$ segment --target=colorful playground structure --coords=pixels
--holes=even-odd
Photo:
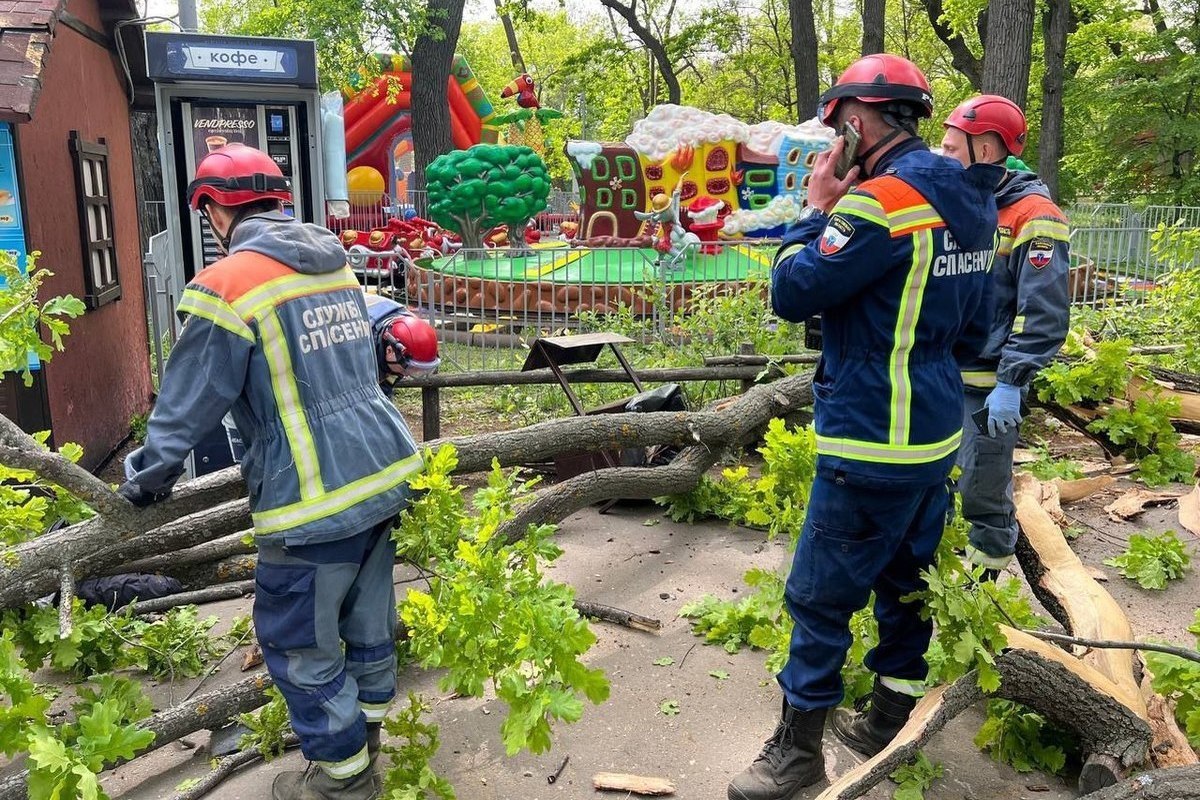
[[[410,105],[412,82],[411,63],[406,55],[374,54],[373,61],[341,90],[351,202],[360,207],[378,201],[385,193],[397,197],[407,194],[407,179],[413,170]],[[463,56],[454,56],[448,87],[452,138],[456,148],[465,149],[482,142],[497,142],[497,128],[488,124],[494,115],[493,107]]]
[[[410,64],[404,56],[378,55],[375,65],[342,91],[350,202],[354,211],[342,238],[363,278],[389,276],[411,301],[464,314],[567,315],[589,310],[605,313],[624,305],[636,314],[650,313],[656,301],[639,288],[655,282],[662,302],[681,308],[701,293],[736,291],[769,275],[771,245],[805,205],[808,180],[817,154],[831,145],[833,132],[813,120],[796,126],[770,121],[750,125],[730,117],[672,104],[657,107],[621,142],[569,141],[564,146],[578,190],[578,210],[538,233],[521,236],[483,215],[476,221],[432,211],[412,220],[416,210],[399,203],[383,209],[386,197],[404,198],[411,165]],[[449,91],[453,139],[460,150],[497,140],[506,117],[497,114],[463,58],[456,56]],[[545,172],[509,166],[499,175],[448,177],[454,183],[518,179],[537,182]],[[532,81],[524,74],[503,91],[524,109],[537,110]],[[464,168],[481,158],[459,153]],[[481,241],[487,249],[462,245],[462,240]],[[521,251],[507,249],[514,241],[529,242]],[[379,210],[394,218],[380,219]]]
[[[580,191],[579,239],[592,245],[629,244],[647,235],[647,221],[638,215],[653,211],[656,195],[669,197],[678,186],[680,205],[688,217],[696,200],[705,211],[720,202],[718,238],[777,238],[805,205],[808,180],[817,154],[831,145],[834,132],[813,119],[799,126],[767,121],[750,126],[727,115],[718,115],[685,106],[660,105],[638,123],[624,142],[568,142],[566,148]]]

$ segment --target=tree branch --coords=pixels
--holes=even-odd
[[[133,506],[118,495],[102,481],[60,454],[48,450],[6,417],[0,415],[0,463],[13,468],[32,471],[44,480],[67,490],[98,512],[110,518],[113,524],[132,519],[137,513]]]
[[[1200,664],[1200,651],[1192,650],[1180,647],[1149,642],[1117,641],[1092,639],[1036,630],[1024,629],[1025,633],[1040,639],[1057,643],[1076,645],[1093,648],[1110,649],[1123,649],[1160,652],[1195,662]]]
[[[668,89],[668,103],[681,104],[681,87],[668,53],[662,41],[638,19],[634,5],[626,6],[617,0],[600,0],[602,5],[620,16],[651,54],[657,64]]]
[[[961,35],[952,30],[943,18],[945,13],[942,0],[921,0],[934,31],[951,53],[953,66],[965,76],[976,91],[980,91],[983,83],[983,60],[974,55]]]

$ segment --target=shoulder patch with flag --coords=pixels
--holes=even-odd
[[[1054,248],[1054,244],[1050,239],[1044,238],[1035,238],[1030,243],[1028,249],[1028,259],[1030,264],[1036,269],[1041,269],[1047,266],[1053,258]]]
[[[830,256],[837,253],[847,244],[854,232],[854,228],[849,221],[840,215],[835,214],[829,221],[820,239],[819,250],[822,255]]]

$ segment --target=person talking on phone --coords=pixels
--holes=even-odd
[[[902,727],[922,690],[933,623],[920,617],[921,605],[900,600],[923,586],[919,571],[931,565],[946,522],[950,498],[947,482],[961,440],[962,396],[958,351],[982,349],[988,328],[988,271],[994,255],[997,215],[993,193],[1005,170],[988,164],[965,169],[957,161],[931,153],[916,131],[919,120],[932,116],[933,103],[928,80],[918,67],[904,58],[882,53],[857,60],[820,99],[818,119],[858,141],[856,151],[847,156],[845,135],[817,158],[809,184],[807,207],[785,236],[772,268],[772,304],[779,317],[796,322],[822,314],[823,351],[813,379],[817,466],[806,518],[786,585],[785,602],[794,622],[788,662],[777,677],[783,693],[780,721],[756,760],[728,785],[729,800],[781,800],[825,777],[821,740],[828,712],[844,699],[840,673],[851,639],[849,620],[874,594],[880,641],[864,661],[877,674],[868,713],[836,712],[833,732],[853,749],[871,756],[884,747]]]
[[[959,458],[963,516],[970,522],[968,560],[985,568],[992,578],[1013,558],[1018,533],[1012,491],[1013,454],[1017,441],[1022,402],[1035,375],[1059,352],[1069,328],[1069,242],[1067,218],[1051,198],[1048,187],[1027,169],[1009,168],[996,192],[1000,240],[992,275],[993,320],[984,351],[964,365],[964,436]],[[945,122],[942,152],[968,166],[978,163],[1005,165],[1022,154],[1027,136],[1027,121],[1019,106],[1004,97],[982,94],[959,105]]]

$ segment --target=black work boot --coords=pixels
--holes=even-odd
[[[876,677],[870,700],[870,709],[864,713],[855,713],[845,709],[839,709],[833,714],[832,725],[835,734],[846,746],[868,757],[874,756],[890,743],[905,724],[917,702],[917,698],[889,689]]]
[[[308,770],[282,772],[275,777],[272,788],[272,800],[377,800],[382,797],[382,787],[379,778],[371,766],[346,779],[333,778],[322,769],[311,764]]]
[[[788,800],[800,788],[814,784],[825,777],[822,737],[828,708],[804,711],[791,707],[784,698],[781,718],[774,732],[750,767],[735,777],[728,786],[728,800]]]
[[[383,771],[378,763],[381,750],[381,736],[382,722],[367,722],[366,727],[367,737],[366,741],[371,768],[381,775]]]

